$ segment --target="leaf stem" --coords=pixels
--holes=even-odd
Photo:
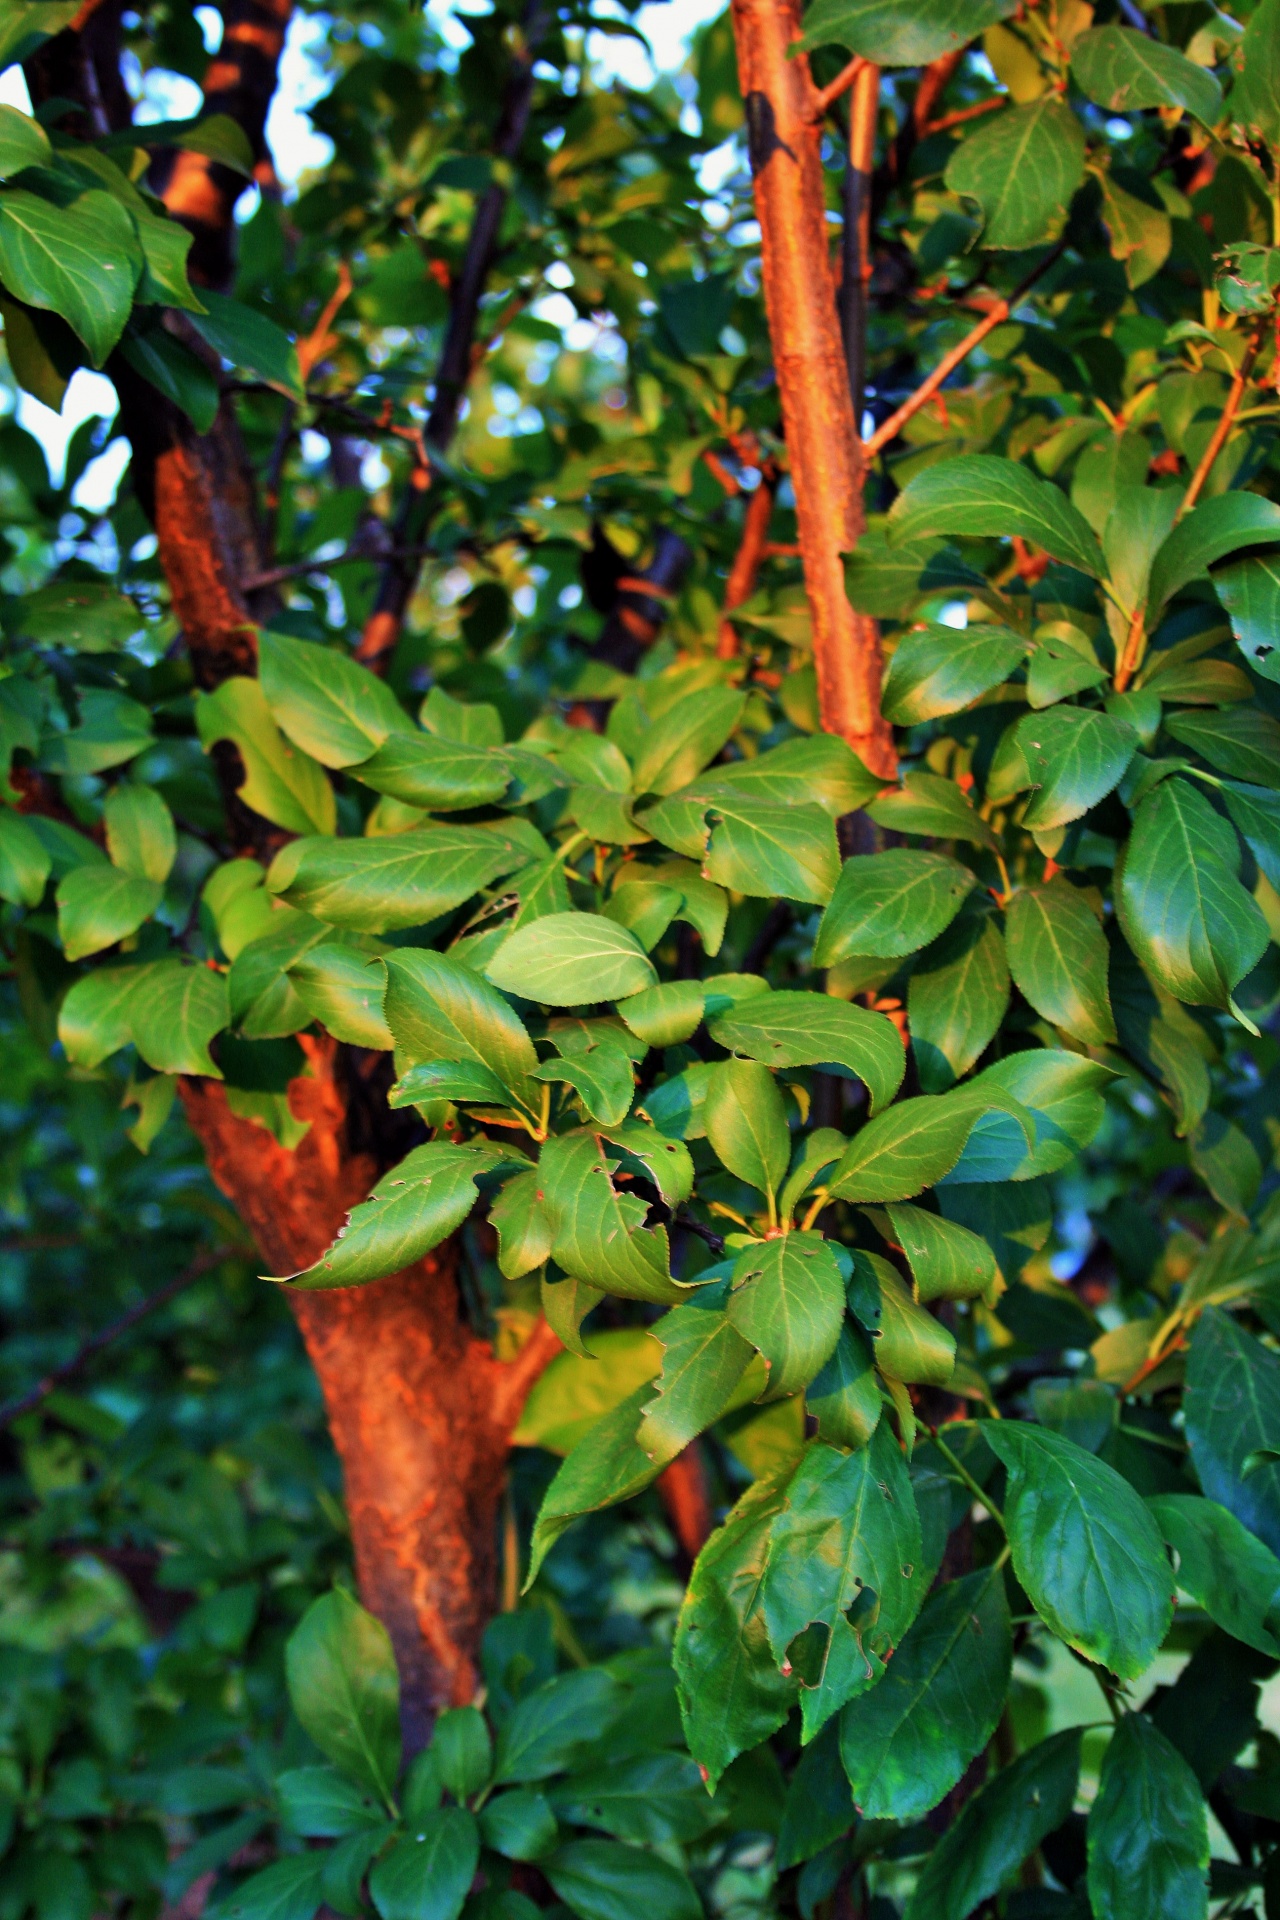
[[[961,1480],[972,1493],[977,1501],[990,1513],[1006,1536],[1008,1531],[1004,1515],[951,1449],[941,1438],[937,1429],[929,1428],[930,1434],[934,1443]]]

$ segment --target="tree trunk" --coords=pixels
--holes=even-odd
[[[403,1272],[359,1288],[290,1293],[289,1298],[323,1391],[329,1423],[342,1464],[361,1595],[390,1631],[401,1675],[403,1732],[411,1752],[424,1745],[436,1710],[470,1700],[477,1684],[476,1655],[481,1632],[497,1606],[497,1517],[510,1438],[529,1388],[559,1345],[543,1321],[513,1362],[501,1363],[461,1318],[454,1240]],[[270,1274],[289,1274],[312,1263],[333,1238],[350,1208],[365,1197],[377,1172],[371,1157],[346,1151],[345,1103],[334,1073],[334,1043],[305,1040],[313,1073],[290,1083],[290,1107],[312,1127],[295,1152],[288,1152],[260,1127],[232,1115],[221,1084],[195,1079],[183,1082],[183,1102],[216,1181],[251,1230]]]
[[[805,56],[787,57],[802,28],[798,0],[733,0],[732,15],[762,245],[763,279],[812,624],[822,727],[843,736],[871,769],[891,777],[896,771],[892,734],[880,714],[881,653],[876,622],[854,612],[845,594],[842,554],[853,549],[864,526],[861,449],[854,418],[830,260],[816,93]]]

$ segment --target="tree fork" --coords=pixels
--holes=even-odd
[[[864,475],[829,258],[818,97],[805,55],[788,56],[802,29],[798,0],[733,0],[732,15],[762,245],[764,293],[780,394],[807,594],[811,611],[822,727],[844,737],[872,770],[890,777],[897,771],[891,732],[880,713],[881,654],[876,623],[852,610],[845,592],[842,554],[852,550],[864,526],[862,491]]]
[[[510,1439],[528,1391],[560,1344],[542,1321],[513,1361],[502,1363],[462,1319],[456,1276],[457,1245],[453,1238],[401,1273],[363,1287],[289,1292],[289,1301],[319,1380],[343,1473],[361,1595],[391,1634],[401,1678],[403,1731],[411,1751],[425,1744],[436,1711],[471,1700],[477,1684],[476,1655],[481,1634],[497,1605],[497,1522]],[[260,1127],[231,1114],[223,1086],[205,1079],[182,1082],[183,1103],[215,1180],[252,1233],[270,1273],[289,1274],[311,1264],[331,1242],[350,1208],[364,1199],[376,1173],[372,1157],[348,1152],[345,1103],[334,1073],[334,1043],[307,1040],[312,1072],[289,1085],[290,1108],[311,1127],[295,1151],[288,1152]]]

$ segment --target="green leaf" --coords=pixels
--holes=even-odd
[[[445,1709],[436,1718],[431,1748],[436,1772],[444,1788],[460,1802],[469,1799],[488,1783],[492,1769],[492,1748],[489,1732],[482,1714],[474,1705]]]
[[[701,980],[665,982],[624,999],[619,1006],[619,1012],[629,1030],[650,1047],[674,1046],[691,1038],[702,1021],[706,992]]]
[[[710,1289],[667,1314],[653,1326],[653,1337],[663,1346],[662,1370],[653,1384],[653,1396],[644,1404],[637,1433],[639,1445],[657,1467],[664,1466],[727,1410],[755,1354],[750,1339],[723,1310],[717,1290]]]
[[[352,1209],[336,1240],[313,1265],[294,1274],[277,1277],[305,1290],[360,1285],[411,1266],[462,1224],[476,1202],[475,1178],[507,1160],[505,1151],[485,1145],[454,1145],[444,1141],[417,1147],[375,1186],[369,1199]]]
[[[160,325],[139,326],[136,322],[123,336],[118,350],[132,369],[188,416],[198,433],[208,433],[216,417],[219,403],[219,387],[208,367]]]
[[[1208,1112],[1192,1134],[1188,1142],[1191,1160],[1196,1172],[1205,1183],[1219,1205],[1246,1220],[1257,1201],[1263,1170],[1257,1150],[1244,1132],[1217,1113]]]
[[[592,1334],[591,1353],[556,1355],[531,1389],[512,1439],[515,1445],[539,1445],[563,1456],[571,1451],[596,1422],[654,1379],[663,1365],[663,1349],[655,1333],[641,1327],[606,1329]],[[503,1199],[521,1181],[537,1181],[537,1173],[519,1176],[503,1190]]]
[[[201,288],[201,298],[208,311],[191,315],[191,323],[205,340],[221,357],[297,402],[304,398],[296,348],[285,332],[272,319],[230,297]]]
[[[883,1406],[881,1390],[869,1341],[863,1331],[846,1317],[841,1325],[838,1340],[829,1360],[809,1385],[805,1395],[805,1411],[817,1422],[817,1438],[834,1447],[856,1449],[867,1445],[878,1424]]]
[[[671,1208],[690,1198],[694,1184],[694,1168],[688,1150],[682,1142],[667,1137],[654,1128],[636,1120],[627,1120],[619,1125],[602,1128],[603,1136],[623,1150],[623,1170],[630,1170],[629,1162],[655,1186],[664,1202]]]
[[[525,1027],[510,1005],[483,977],[448,956],[417,948],[400,948],[385,955],[387,982],[384,1013],[400,1058],[414,1064],[448,1059],[485,1068],[533,1112],[538,1108],[538,1089],[531,1084],[538,1057]]]
[[[870,1269],[875,1279],[878,1298],[878,1325],[866,1329],[873,1334],[873,1351],[877,1366],[888,1378],[908,1384],[941,1387],[948,1385],[955,1368],[956,1344],[954,1336],[923,1307],[914,1300],[891,1265],[878,1256],[859,1252],[855,1257],[855,1278]]]
[[[775,1068],[832,1064],[844,1067],[865,1081],[874,1111],[892,1099],[901,1083],[906,1061],[898,1031],[885,1016],[828,996],[809,992],[772,992],[757,995],[710,1019],[707,1028],[716,1044]]]
[[[970,1799],[929,1856],[906,1907],[904,1920],[963,1920],[1011,1879],[1018,1866],[1070,1816],[1079,1776],[1081,1729],[1071,1728],[1042,1741],[1001,1770],[983,1790]]]
[[[1083,895],[1062,878],[1046,884],[1019,889],[1007,906],[1006,937],[1009,967],[1015,983],[1039,1015],[1086,1045],[1110,1045],[1117,1041],[1108,988],[1108,948],[1099,921]]]
[[[1027,643],[1005,628],[978,624],[959,631],[951,627],[930,625],[905,633],[893,654],[882,697],[882,714],[895,725],[910,726],[961,711],[1005,680],[1027,656]]]
[[[867,1819],[917,1820],[939,1804],[990,1740],[1003,1710],[1011,1673],[1012,1629],[1002,1573],[988,1569],[947,1584],[932,1595],[899,1646],[884,1678],[873,1690],[845,1706],[840,1723],[841,1753],[860,1815]]]
[[[502,800],[511,782],[510,768],[502,755],[437,739],[430,734],[396,731],[370,757],[351,770],[363,784],[412,806],[442,811],[460,811]]]
[[[449,825],[424,828],[375,839],[337,840],[326,837],[304,837],[287,844],[274,858],[265,881],[270,892],[336,926],[373,933],[421,925],[459,906],[492,881],[526,863],[529,849],[505,829]]]
[[[966,906],[917,963],[908,986],[908,1014],[912,1045],[921,1087],[927,1092],[943,1092],[972,1068],[999,1029],[1009,1003],[1010,990],[1004,938],[996,918],[984,902],[972,911]]]
[[[387,979],[380,964],[361,950],[335,942],[320,942],[287,969],[287,977],[308,1016],[320,1022],[335,1038],[348,1044],[387,1051],[395,1044],[381,1007]]]
[[[1113,24],[1084,32],[1074,43],[1071,55],[1072,77],[1090,100],[1115,114],[1160,107],[1185,108],[1209,128],[1215,126],[1222,113],[1222,90],[1212,75],[1185,55],[1145,33]]]
[[[1141,176],[1124,167],[1109,170],[1101,179],[1102,216],[1108,230],[1112,257],[1122,262],[1129,287],[1136,289],[1155,277],[1170,255],[1173,239],[1172,221],[1154,188]],[[1142,188],[1140,192],[1128,191],[1129,182]]]
[[[616,1126],[626,1118],[635,1090],[634,1072],[631,1060],[622,1048],[612,1043],[606,1034],[601,1034],[585,1050],[573,1049],[570,1056],[546,1061],[534,1069],[534,1077],[543,1082],[563,1081],[575,1090],[590,1117],[607,1126]]]
[[[1218,770],[1230,776],[1272,789],[1280,788],[1280,724],[1258,706],[1250,705],[1227,712],[1201,713],[1176,713],[1165,720],[1166,730],[1177,741],[1192,748]]]
[[[412,724],[388,686],[374,674],[336,649],[267,630],[258,639],[259,672],[263,693],[273,719],[290,740],[323,766],[333,768],[353,767],[366,760],[392,735],[404,733],[416,739]]]
[[[1015,1573],[1041,1617],[1062,1640],[1123,1679],[1138,1679],[1158,1652],[1172,1618],[1172,1575],[1153,1519],[1133,1488],[1112,1468],[1059,1433],[1018,1422],[992,1421],[983,1423],[983,1436],[1009,1472],[1005,1511]]]
[[[633,1497],[653,1482],[664,1463],[655,1461],[639,1443],[640,1412],[655,1390],[651,1380],[638,1387],[609,1412],[592,1424],[568,1453],[545,1493],[533,1528],[525,1591],[532,1585],[548,1552],[559,1538],[578,1518]],[[528,1773],[503,1775],[503,1748],[499,1747],[499,1778],[534,1778],[542,1775]]]
[[[507,1279],[516,1279],[544,1265],[550,1255],[552,1240],[551,1217],[542,1203],[539,1172],[535,1171],[518,1175],[505,1184],[490,1211],[490,1220],[499,1237],[498,1265]],[[489,1069],[475,1065],[457,1067],[456,1072],[484,1077]],[[407,1079],[424,1069],[413,1069]],[[471,1097],[450,1093],[451,1098]]]
[[[674,1658],[683,1723],[690,1752],[713,1789],[733,1760],[769,1737],[785,1721],[798,1695],[798,1681],[780,1673],[771,1651],[764,1619],[761,1593],[772,1525],[784,1505],[793,1465],[788,1461],[750,1486],[698,1555],[684,1597],[676,1627]]]
[[[1165,1544],[1174,1551],[1177,1586],[1227,1634],[1273,1659],[1280,1654],[1280,1559],[1221,1504],[1190,1494],[1164,1494],[1148,1498],[1148,1504]]]
[[[894,544],[928,533],[955,533],[1006,539],[1015,533],[1043,548],[1050,556],[1099,579],[1104,573],[1103,555],[1090,525],[1054,484],[1039,479],[1011,460],[985,454],[948,459],[917,474],[895,502],[887,523]],[[1007,123],[1017,116],[1001,114],[1000,119]]]
[[[762,1601],[770,1643],[779,1664],[788,1658],[801,1676],[806,1732],[810,1735],[845,1702],[876,1683],[922,1598],[915,1577],[922,1545],[919,1515],[903,1457],[886,1423],[882,1421],[866,1447],[847,1455],[818,1442],[807,1450],[791,1482],[785,1507],[773,1523]],[[827,1634],[807,1635],[809,1627],[827,1627]]]
[[[7,807],[0,810],[0,897],[11,904],[33,907],[40,905],[52,866],[51,857],[33,828],[19,815]]]
[[[1087,1883],[1091,1911],[1097,1920],[1129,1920],[1140,1914],[1153,1920],[1204,1920],[1208,1910],[1209,1835],[1207,1809],[1197,1778],[1185,1758],[1143,1713],[1129,1712],[1120,1719],[1103,1758],[1097,1796],[1090,1809],[1087,1828]]]
[[[93,970],[72,984],[58,1012],[58,1036],[70,1063],[91,1071],[132,1040],[132,1008],[135,991],[143,981],[154,977],[162,963],[153,962],[142,966],[107,967]]]
[[[878,826],[898,833],[943,838],[957,838],[995,850],[998,844],[994,834],[953,780],[919,770],[905,773],[901,787],[884,789],[864,810]]]
[[[552,1256],[569,1276],[622,1297],[676,1305],[684,1296],[670,1276],[667,1235],[664,1227],[645,1228],[646,1205],[638,1196],[617,1192],[610,1176],[619,1163],[607,1156],[593,1133],[562,1135],[547,1141],[539,1161],[544,1203],[553,1225]]]
[[[285,1645],[285,1667],[290,1700],[301,1726],[321,1751],[354,1781],[372,1790],[385,1804],[390,1802],[400,1764],[399,1685],[391,1642],[384,1625],[341,1589],[337,1588],[313,1602]]]
[[[865,1124],[837,1164],[827,1184],[831,1197],[857,1202],[907,1200],[938,1181],[955,1166],[975,1125],[992,1107],[1008,1112],[1018,1104],[994,1089],[988,1095],[976,1082],[937,1096],[923,1096],[902,1101]]]
[[[1028,714],[1016,727],[1016,742],[1028,776],[1018,784],[1035,787],[1023,824],[1031,831],[1044,831],[1069,824],[1087,812],[1119,784],[1137,748],[1136,730],[1127,722],[1094,710],[1060,705],[1039,714]]]
[[[238,792],[244,804],[267,820],[295,834],[332,834],[337,820],[334,792],[321,766],[287,741],[272,719],[260,681],[239,675],[226,679],[215,692],[196,695],[196,729],[206,751],[220,740],[229,740],[237,747],[247,775]]]
[[[296,1833],[308,1837],[339,1838],[352,1833],[385,1828],[385,1811],[364,1788],[332,1766],[309,1766],[290,1770],[275,1777],[275,1790],[284,1823]]]
[[[1147,600],[1148,622],[1153,622],[1160,609],[1178,591],[1206,573],[1212,564],[1242,547],[1275,541],[1280,535],[1280,506],[1256,494],[1236,492],[1221,494],[1201,502],[1172,529],[1158,551],[1152,564]]]
[[[722,1816],[705,1794],[698,1768],[686,1754],[652,1752],[595,1767],[550,1789],[548,1797],[558,1816],[568,1824],[598,1827],[617,1838],[655,1845],[699,1839]]]
[[[671,794],[691,782],[728,741],[740,720],[747,696],[731,687],[710,688],[668,710],[643,736],[635,758],[632,785],[635,794]]]
[[[509,1859],[531,1861],[543,1858],[556,1847],[559,1837],[559,1829],[552,1808],[543,1794],[529,1789],[517,1789],[488,1801],[479,1814],[480,1833],[485,1846]]]
[[[79,694],[79,724],[69,732],[45,735],[41,742],[40,767],[49,771],[74,776],[98,773],[131,760],[153,743],[152,720],[146,708],[127,697],[109,690],[90,689]]]
[[[1207,1496],[1227,1509],[1276,1554],[1280,1554],[1280,1466],[1269,1460],[1254,1466],[1250,1456],[1275,1447],[1280,1431],[1280,1360],[1219,1307],[1209,1307],[1202,1313],[1191,1340],[1184,1399],[1186,1431],[1200,1485]]]
[[[177,853],[177,837],[172,815],[162,796],[154,789],[135,782],[121,782],[112,789],[104,802],[104,821],[108,850],[112,863],[124,872],[150,881],[162,883],[168,879]]]
[[[1001,249],[1023,249],[1058,239],[1072,199],[1083,178],[1087,143],[1078,117],[1054,92],[1030,104],[1003,111],[979,124],[951,158],[944,180],[950,191],[977,202],[984,221],[983,245]],[[929,531],[964,531],[956,527],[941,527]]]
[[[972,38],[1014,11],[1013,0],[919,0],[907,9],[891,0],[817,0],[805,16],[805,35],[799,44],[806,49],[836,43],[882,66],[913,66],[926,64],[965,45]]]
[[[88,653],[120,651],[145,625],[134,601],[105,582],[77,579],[62,579],[25,596],[13,606],[11,630],[43,642]],[[20,741],[35,751],[38,739]],[[6,691],[14,692],[18,683],[9,679]],[[91,689],[80,695],[83,702]]]
[[[83,349],[69,326],[55,314],[39,311],[14,300],[0,291],[0,320],[3,324],[5,348],[11,372],[18,385],[53,411],[60,412],[72,374],[85,362]]]
[[[486,968],[487,977],[499,988],[545,1005],[572,1006],[625,997],[656,985],[657,976],[641,945],[627,929],[598,914],[571,912],[546,915],[517,929],[503,943]]]
[[[480,1849],[479,1833],[474,1816],[465,1807],[442,1808],[426,1815],[377,1862],[369,1876],[369,1893],[381,1920],[458,1920],[477,1868]]]
[[[1063,622],[1051,624],[1038,630],[1027,676],[1027,702],[1035,711],[1051,706],[1073,694],[1105,683],[1109,677],[1106,670],[1099,664],[1094,648],[1080,629]]]
[[[264,1039],[286,1036],[307,1024],[306,1012],[288,980],[287,970],[301,955],[328,937],[330,929],[310,916],[290,909],[271,908],[267,931],[245,941],[237,950],[228,978],[231,1019],[246,1038]]]
[[[1230,110],[1232,119],[1257,133],[1268,144],[1280,140],[1280,83],[1277,78],[1280,49],[1280,4],[1275,0],[1263,0],[1249,18],[1242,44],[1242,70],[1231,95]]]
[[[48,166],[53,164],[53,154],[49,139],[42,126],[29,115],[10,105],[2,105],[0,109],[0,179],[7,179],[30,166]]]
[[[1064,1049],[1032,1048],[1019,1051],[983,1070],[970,1085],[975,1097],[989,1096],[992,1109],[978,1122],[950,1179],[967,1181],[1026,1180],[1067,1167],[1097,1133],[1106,1109],[1101,1091],[1112,1077],[1109,1067]],[[1029,1151],[1022,1127],[1023,1117],[1034,1119],[1035,1140]],[[998,1103],[1002,1094],[1011,1100],[1011,1106],[1001,1113]]]
[[[684,1872],[661,1857],[615,1841],[589,1839],[570,1842],[540,1866],[557,1897],[580,1920],[634,1920],[639,1912],[666,1920],[702,1920],[703,1906],[692,1884]]]
[[[158,907],[163,897],[163,887],[159,882],[107,869],[96,863],[69,872],[59,883],[57,894],[59,935],[68,960],[79,960],[100,951],[133,934]]]
[[[618,1685],[602,1667],[595,1667],[555,1677],[521,1699],[499,1730],[493,1779],[498,1783],[539,1781],[574,1767],[602,1736],[616,1716],[620,1704]]]
[[[119,338],[130,313],[136,277],[137,238],[126,210],[110,193],[94,187],[61,206],[24,188],[11,188],[0,199],[0,277],[11,294],[31,306],[60,314],[84,343],[95,366],[101,367]]]
[[[978,880],[968,869],[944,855],[894,848],[884,853],[856,856],[846,861],[814,942],[814,965],[827,968],[853,955],[899,958],[926,945],[947,927]]]
[[[886,1209],[891,1228],[910,1264],[918,1299],[925,1303],[935,1299],[965,1299],[988,1294],[998,1274],[995,1257],[986,1241],[968,1228],[910,1204],[896,1203]]]
[[[230,1023],[227,978],[201,965],[187,964],[173,957],[148,968],[145,987],[138,986],[130,1010],[130,1034],[142,1059],[158,1073],[199,1074],[219,1079],[223,1077],[208,1053],[209,1041]]]
[[[230,1898],[212,1910],[220,1920],[311,1920],[322,1898],[323,1854],[311,1852],[299,1857],[279,1859],[241,1884]]]
[[[840,858],[832,818],[819,806],[774,807],[726,796],[712,800],[713,826],[706,846],[703,869],[704,876],[721,887],[753,897],[781,897],[821,906],[829,899],[840,872]],[[643,824],[661,840],[667,836],[653,824],[653,810],[645,814]]]
[[[488,1068],[474,1062],[430,1061],[413,1067],[404,1073],[388,1095],[388,1106],[397,1109],[441,1099],[458,1102],[481,1102],[499,1106],[509,1104],[510,1096],[502,1084]],[[392,1045],[389,1034],[383,1045]]]
[[[742,1180],[770,1196],[775,1195],[787,1171],[790,1155],[790,1140],[781,1093],[768,1069],[755,1061],[731,1059],[715,1065],[707,1077],[702,1119],[706,1135],[721,1162]]]
[[[920,600],[951,589],[963,594],[990,595],[990,588],[985,576],[964,562],[956,549],[932,539],[888,544],[881,529],[864,531],[854,552],[842,555],[847,596],[857,610],[879,618],[900,618],[911,612]],[[950,629],[953,639],[961,639],[959,630]],[[910,637],[903,634],[900,646]]]
[[[1234,831],[1187,780],[1172,778],[1163,781],[1139,806],[1116,892],[1116,909],[1127,941],[1153,979],[1181,1002],[1230,1007],[1233,990],[1262,956],[1270,937],[1260,910],[1236,877],[1239,854]]]
[[[1280,561],[1265,557],[1236,561],[1213,576],[1217,595],[1228,614],[1236,641],[1252,667],[1261,676],[1272,681],[1280,680],[1280,662],[1275,635],[1280,627]]]
[[[844,1319],[845,1305],[843,1278],[834,1255],[820,1233],[796,1232],[744,1249],[734,1267],[726,1318],[764,1358],[768,1372],[767,1399],[785,1399],[813,1381],[833,1355]]]

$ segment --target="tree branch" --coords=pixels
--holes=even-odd
[[[776,462],[770,458],[762,461],[760,483],[748,499],[744,519],[741,541],[728,576],[723,603],[725,616],[749,599],[754,591],[768,544],[768,534],[780,473]],[[738,650],[738,636],[732,621],[724,616],[720,624],[716,653],[718,658],[726,660],[736,657]]]
[[[862,501],[863,473],[829,261],[820,127],[811,116],[814,89],[807,59],[790,51],[802,28],[798,0],[733,0],[732,17],[762,246],[763,279],[814,638],[814,653],[823,728],[843,736],[873,770],[891,775],[895,766],[892,735],[879,713],[881,658],[876,624],[854,613],[845,593],[842,555],[855,545],[864,523]]]
[[[435,381],[435,392],[424,435],[428,448],[446,450],[456,430],[461,404],[472,369],[481,301],[493,262],[509,192],[495,180],[479,198],[459,275],[453,283],[449,318]],[[535,51],[547,24],[539,0],[528,0],[521,43],[514,55],[492,150],[499,161],[514,162],[524,138],[533,100]],[[355,656],[376,671],[383,670],[397,642],[406,609],[416,586],[420,564],[390,557],[384,565],[374,605]],[[391,553],[406,553],[422,544],[438,502],[426,472],[417,466],[400,501],[392,533]]]
[[[950,375],[987,336],[1007,318],[1016,305],[1062,254],[1066,244],[1063,240],[1023,279],[1010,295],[995,302],[983,319],[965,338],[946,354],[940,363],[915,392],[864,443],[864,455],[870,460],[895,438],[905,424],[931,400]]]
[[[860,432],[863,413],[866,365],[867,292],[872,270],[871,247],[872,181],[880,76],[878,67],[865,62],[857,74],[851,101],[848,147],[843,186],[842,276],[840,306],[847,372],[856,433]]]
[[[6,1428],[24,1415],[34,1411],[59,1388],[82,1372],[91,1360],[230,1256],[232,1249],[223,1246],[201,1254],[169,1282],[83,1343],[71,1358],[54,1369],[26,1392],[0,1405],[0,1429]]]

